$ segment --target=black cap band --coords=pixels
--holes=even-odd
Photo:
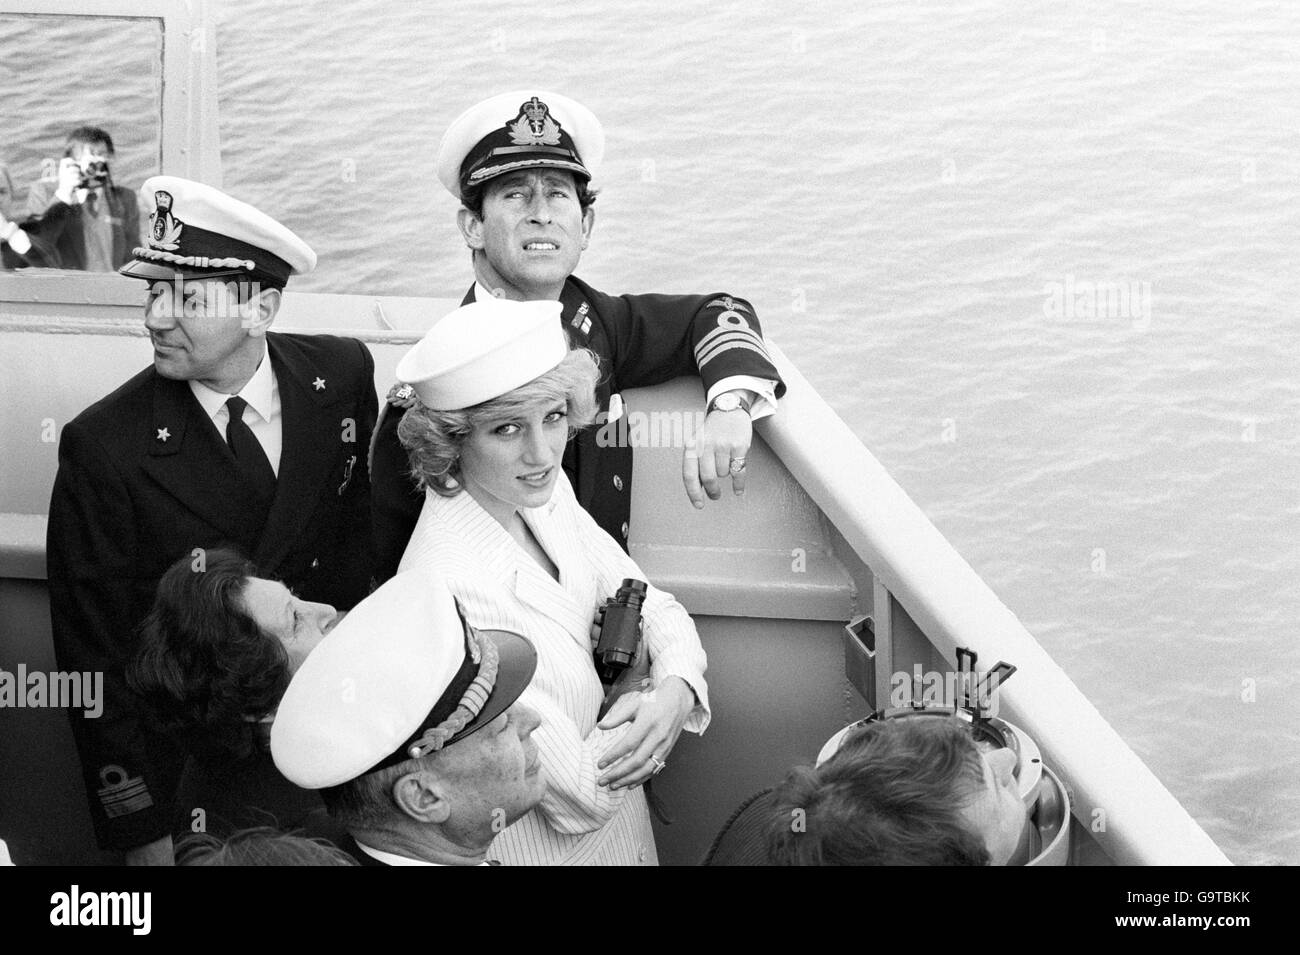
[[[479,675],[482,658],[475,660],[479,654],[472,648],[477,638],[457,604],[457,609],[463,627],[466,653],[464,661],[445,690],[421,723],[395,751],[360,775],[364,775],[411,760],[410,747],[421,740],[427,730],[440,726],[447,721],[461,704],[467,691]],[[443,745],[450,745],[481,727],[481,723],[475,720],[453,736]]]
[[[590,180],[590,173],[583,164],[572,137],[551,115],[546,104],[535,96],[520,105],[518,114],[480,140],[467,155],[461,166],[459,177],[462,194],[487,180],[514,169],[544,167],[565,169]]]
[[[242,273],[269,286],[283,289],[293,271],[291,266],[273,253],[240,240],[186,223],[172,249],[163,249],[152,245],[148,248],[136,248],[133,252],[133,260],[172,270],[178,274],[200,277],[208,273]],[[140,270],[133,270],[129,262],[120,271],[127,276],[153,278]]]

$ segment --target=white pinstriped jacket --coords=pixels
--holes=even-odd
[[[504,831],[493,844],[488,856],[515,865],[586,864],[658,864],[648,812],[642,788],[611,791],[596,784],[598,758],[627,731],[627,725],[608,731],[595,728],[603,691],[593,665],[590,632],[595,606],[614,594],[624,577],[646,578],[632,559],[577,503],[567,477],[561,471],[550,503],[520,512],[561,575],[557,584],[467,492],[448,498],[430,491],[398,571],[433,569],[447,579],[473,627],[516,631],[531,639],[539,652],[535,678],[520,699],[541,714],[541,726],[533,733],[549,781],[540,805]],[[674,675],[688,682],[699,700],[684,728],[702,734],[710,718],[704,672],[707,660],[693,623],[681,604],[651,584],[641,612],[656,683]]]

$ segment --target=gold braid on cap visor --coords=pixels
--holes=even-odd
[[[142,259],[189,267],[212,268],[241,268],[252,271],[256,266],[253,260],[233,258],[212,258],[201,256],[183,256],[172,253],[140,247],[133,249],[133,256]]]
[[[411,744],[406,751],[411,759],[419,758],[441,749],[453,737],[478,716],[494,688],[499,664],[499,655],[495,642],[474,632],[473,637],[481,653],[481,661],[478,673],[463,695],[456,709],[438,726],[425,729],[419,740]]]
[[[589,177],[590,173],[580,162],[572,160],[551,160],[532,158],[534,159],[519,160],[498,164],[484,164],[469,175],[466,181],[470,187],[489,178],[494,178],[516,168],[531,168],[543,163],[550,167],[581,173]],[[573,155],[566,150],[544,150],[548,152],[560,152],[566,155]],[[543,151],[540,146],[536,151]]]

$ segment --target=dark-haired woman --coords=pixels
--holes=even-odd
[[[188,754],[177,797],[175,831],[225,833],[251,826],[303,827],[331,834],[316,794],[293,786],[276,772],[268,751],[269,730],[275,711],[294,671],[340,618],[332,606],[299,600],[283,583],[259,577],[255,565],[231,550],[213,549],[176,562],[160,579],[153,607],[141,627],[136,651],[126,671],[129,684],[145,700],[158,726]]]

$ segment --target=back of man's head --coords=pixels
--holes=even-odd
[[[344,852],[324,839],[282,832],[269,826],[237,831],[224,840],[207,833],[190,833],[176,845],[176,865],[189,867],[262,866],[356,866],[356,862]]]
[[[781,865],[987,865],[991,859],[982,834],[975,832],[961,810],[979,792],[984,783],[982,758],[967,726],[957,719],[913,717],[870,723],[845,740],[837,754],[817,768],[796,768],[776,791],[769,849],[772,862]]]
[[[342,784],[320,790],[321,797],[330,816],[343,826],[353,832],[391,828],[403,824],[406,815],[393,799],[393,786],[405,774],[422,771],[427,766],[431,769],[436,755],[411,760],[363,775]]]

